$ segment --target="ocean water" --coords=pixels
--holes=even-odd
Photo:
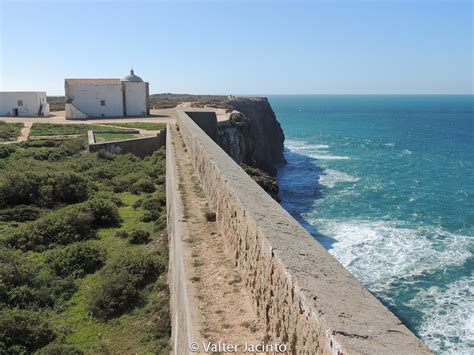
[[[269,100],[285,133],[285,154],[288,164],[280,169],[278,175],[283,206],[297,219],[353,274],[433,350],[438,353],[455,354],[474,353],[474,129],[474,96],[270,96]]]

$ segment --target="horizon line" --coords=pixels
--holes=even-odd
[[[474,92],[462,93],[295,93],[261,94],[216,94],[202,93],[198,94],[192,93],[179,93],[162,92],[154,93],[149,95],[178,95],[201,96],[233,96],[240,97],[238,96],[251,97],[284,96],[458,96],[462,95],[467,96],[474,96]],[[64,94],[49,94],[46,96],[53,97],[64,96]],[[15,91],[18,92],[24,92],[22,91]]]

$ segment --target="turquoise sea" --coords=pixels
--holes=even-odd
[[[474,353],[474,126],[474,95],[457,96],[270,96],[269,100],[285,133],[285,153],[288,164],[280,169],[278,175],[283,206],[311,232],[331,253],[435,352],[454,354]]]

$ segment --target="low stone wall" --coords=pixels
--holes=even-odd
[[[235,263],[252,295],[259,316],[265,323],[267,336],[270,340],[286,344],[290,353],[313,354],[342,354],[355,353],[378,354],[419,354],[430,353],[421,341],[403,325],[397,317],[393,314],[371,294],[294,219],[244,172],[185,112],[179,111],[177,122],[194,166],[197,171],[211,209],[216,212],[219,231],[234,255]]]
[[[123,140],[119,140],[107,142],[95,143],[94,135],[93,131],[88,131],[89,149],[90,152],[96,152],[102,150],[115,154],[124,154],[131,153],[142,158],[151,154],[166,144],[166,130],[162,130],[155,136],[149,136]],[[112,131],[108,133],[118,133],[117,131]]]
[[[183,248],[182,243],[183,234],[181,230],[181,221],[184,219],[180,193],[178,189],[179,183],[178,168],[175,160],[174,141],[171,134],[167,137],[166,148],[166,193],[167,215],[167,230],[169,245],[169,272],[170,306],[172,321],[172,327],[171,342],[173,354],[189,354],[189,343],[196,340],[196,335],[194,330],[188,297],[186,272],[184,262]],[[168,124],[167,131],[171,132]]]

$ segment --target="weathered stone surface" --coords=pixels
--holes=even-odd
[[[220,123],[218,127],[218,143],[236,162],[246,164],[263,170],[273,176],[276,176],[276,166],[285,162],[283,154],[284,144],[284,134],[267,99],[265,98],[236,98],[226,100],[226,104],[242,114],[235,113],[231,115],[231,121]]]
[[[421,354],[430,353],[421,341],[415,336],[384,306],[372,295],[333,257],[310,235],[276,202],[246,174],[238,165],[183,112],[178,112],[178,124],[195,169],[198,173],[211,209],[216,212],[219,230],[234,253],[235,263],[253,297],[258,314],[265,323],[269,340],[287,344],[290,353],[313,354],[345,354],[354,353],[377,354]]]

